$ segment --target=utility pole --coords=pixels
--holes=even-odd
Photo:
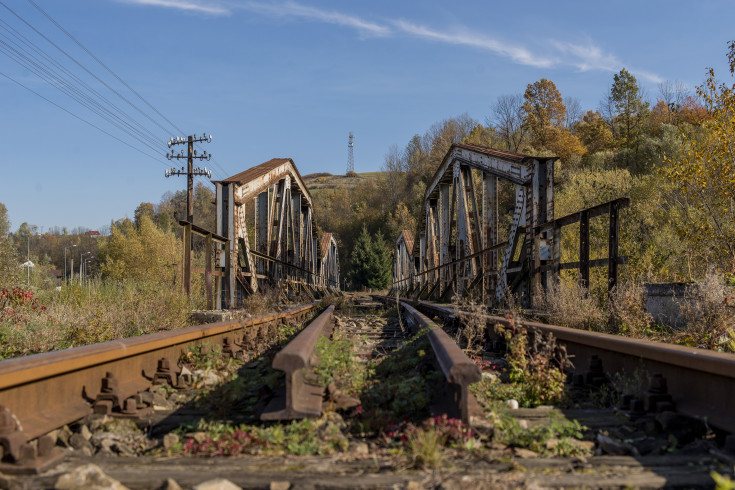
[[[205,168],[193,167],[193,159],[206,160],[210,160],[212,156],[205,151],[201,155],[197,155],[197,151],[193,149],[194,143],[203,142],[212,142],[212,134],[199,136],[195,134],[184,138],[179,137],[171,138],[168,142],[169,148],[181,144],[187,144],[187,152],[185,156],[183,148],[178,155],[173,148],[170,154],[166,154],[167,159],[172,160],[187,159],[187,168],[185,172],[183,167],[180,169],[173,168],[165,170],[165,178],[175,175],[187,175],[187,221],[193,224],[193,180],[194,176],[205,176],[211,179],[211,172]]]
[[[166,154],[167,159],[173,160],[187,159],[187,167],[186,172],[183,167],[177,169],[173,167],[165,171],[165,177],[167,178],[173,175],[187,175],[187,216],[186,220],[187,224],[184,230],[184,248],[183,287],[189,298],[191,294],[191,276],[192,254],[191,226],[193,225],[193,182],[194,176],[205,176],[211,179],[211,171],[205,168],[198,167],[194,168],[193,163],[194,159],[203,160],[210,160],[212,156],[205,151],[200,155],[197,155],[197,151],[193,149],[194,143],[211,142],[213,137],[210,133],[207,137],[206,133],[200,137],[195,134],[185,138],[179,137],[172,137],[168,142],[168,147],[171,148],[176,145],[182,144],[187,144],[187,151],[185,155],[183,148],[178,155],[173,148],[170,153]]]

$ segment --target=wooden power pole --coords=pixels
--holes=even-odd
[[[211,142],[212,138],[211,134],[199,137],[195,134],[184,138],[180,137],[172,138],[168,141],[168,145],[172,152],[165,155],[170,160],[174,160],[187,159],[187,169],[182,166],[179,170],[174,167],[165,171],[166,178],[175,175],[187,175],[187,215],[184,236],[183,288],[190,298],[191,292],[192,239],[191,228],[193,224],[193,182],[194,176],[205,176],[211,179],[211,171],[205,168],[198,167],[194,168],[193,163],[194,159],[203,160],[210,160],[212,156],[205,151],[200,155],[197,155],[197,151],[193,149],[194,143],[207,142]],[[188,146],[185,154],[183,148],[178,155],[172,147],[179,144]]]

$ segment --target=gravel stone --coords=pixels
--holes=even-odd
[[[88,448],[92,453],[94,448],[91,443],[80,434],[74,432],[69,439],[69,444],[73,449],[77,450],[81,450],[84,448]]]
[[[71,472],[64,475],[60,476],[55,485],[55,489],[68,490],[127,490],[127,488],[118,481],[113,479],[104,473],[97,465],[92,464],[88,464],[76,468]]]
[[[201,483],[193,487],[193,490],[241,490],[241,488],[230,481],[222,478],[218,478]]]
[[[180,439],[178,435],[171,433],[164,435],[163,440],[163,445],[166,450],[170,450],[171,449],[178,443],[179,443]]]
[[[92,436],[92,432],[90,430],[87,426],[88,425],[81,425],[81,426],[78,432],[85,439],[89,441]]]
[[[168,478],[166,482],[161,488],[161,490],[182,490],[182,488],[174,479],[170,478]]]

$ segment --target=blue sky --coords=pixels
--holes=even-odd
[[[679,81],[691,88],[703,81],[706,67],[713,66],[720,77],[729,80],[725,57],[727,41],[735,38],[731,26],[735,5],[731,0],[687,2],[640,1],[490,2],[391,1],[351,2],[326,1],[128,0],[33,1],[182,132],[177,131],[87,54],[27,0],[0,0],[0,132],[5,136],[0,158],[0,201],[7,206],[14,230],[24,221],[48,229],[53,226],[101,228],[114,219],[130,216],[141,201],[157,203],[164,192],[185,188],[185,177],[164,178],[166,142],[173,135],[213,133],[213,142],[200,147],[212,153],[213,180],[224,178],[275,157],[292,157],[302,174],[317,172],[343,173],[346,169],[348,132],[355,132],[355,167],[358,172],[379,170],[390,145],[404,146],[413,134],[422,133],[437,121],[465,113],[484,123],[497,96],[524,92],[526,85],[542,78],[553,79],[563,96],[577,97],[585,110],[596,108],[616,72],[626,66],[654,101],[661,81]],[[144,133],[143,144],[103,120],[4,54],[17,45],[20,35],[86,83],[81,92],[97,91],[126,113],[112,112]],[[22,87],[17,82],[134,147],[124,145]],[[30,25],[67,52],[79,66],[32,30]],[[124,96],[134,108],[90,75],[86,69]]]

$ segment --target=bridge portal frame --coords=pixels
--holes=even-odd
[[[288,158],[276,158],[216,183],[217,233],[229,239],[229,251],[220,250],[219,265],[225,270],[220,282],[218,308],[234,308],[245,296],[257,292],[267,284],[284,284],[292,290],[314,296],[320,296],[339,287],[339,274],[337,244],[331,233],[326,241],[327,251],[320,254],[312,198],[292,159]],[[247,219],[252,211],[252,220]],[[249,233],[254,235],[250,241]]]

